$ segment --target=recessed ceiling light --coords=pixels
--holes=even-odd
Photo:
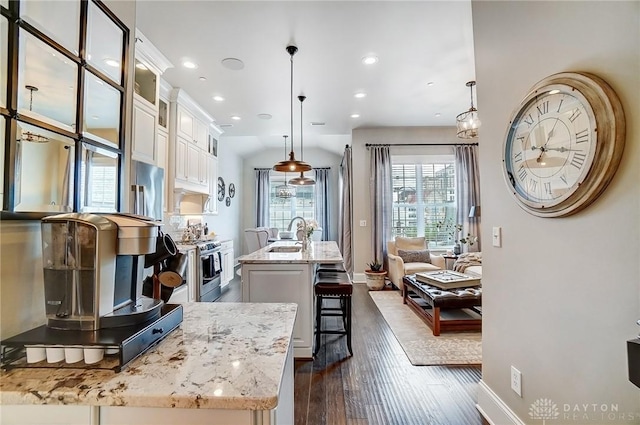
[[[230,117],[232,118],[230,119],[237,120],[241,120],[241,117],[236,115],[234,115]]]
[[[435,113],[436,118],[437,117],[440,117],[441,115],[441,113]]]
[[[260,119],[268,120],[272,118],[272,114],[262,113],[257,115]]]
[[[220,124],[220,127],[223,128],[228,128],[233,127],[233,124]]]
[[[428,86],[430,87],[434,85],[434,82],[428,82],[427,85]]]
[[[325,124],[325,122],[311,122],[310,125],[313,126],[324,126]]]
[[[104,62],[109,66],[115,67],[119,67],[121,63],[113,59],[105,59]]]
[[[146,70],[148,69],[143,63],[139,62],[135,64],[136,68],[137,68],[141,70]]]
[[[202,81],[206,81],[207,79],[206,77],[202,76],[198,78],[200,79],[198,80]]]
[[[349,117],[354,118],[358,118],[361,116],[358,114],[351,114],[351,116]]]
[[[217,95],[215,96],[213,96],[213,100],[215,100],[217,102],[221,102],[225,100],[225,98],[221,96]]]
[[[198,65],[195,63],[191,61],[186,60],[182,63],[184,67],[190,69],[194,69],[198,68]]]
[[[354,96],[356,98],[363,98],[367,96],[367,94],[363,92],[357,92],[359,93],[355,93]]]
[[[228,69],[233,70],[240,70],[244,68],[244,64],[241,60],[234,58],[226,58],[221,61],[222,66]]]
[[[376,63],[379,61],[378,57],[373,55],[369,55],[362,58],[362,63],[366,65],[371,65]]]

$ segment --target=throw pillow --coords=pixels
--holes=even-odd
[[[431,263],[430,252],[427,250],[406,250],[398,249],[398,255],[402,258],[405,263],[412,263],[416,262],[427,263]]]

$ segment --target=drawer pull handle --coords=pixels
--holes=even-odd
[[[155,328],[152,330],[152,334],[161,334],[163,333],[163,329],[161,328]]]

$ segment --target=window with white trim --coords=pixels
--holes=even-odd
[[[447,249],[454,245],[454,240],[444,227],[437,224],[442,223],[455,223],[456,217],[455,169],[453,155],[396,156],[392,156],[393,207],[392,236],[404,236],[408,237],[425,236],[431,248]]]
[[[269,206],[270,216],[269,227],[275,227],[282,231],[286,230],[292,218],[299,216],[303,217],[308,222],[315,219],[315,198],[314,185],[302,186],[294,186],[296,190],[296,196],[284,199],[276,196],[276,187],[285,183],[285,174],[280,173],[270,175],[270,193],[269,197],[270,207]],[[293,177],[290,173],[286,175],[287,181]],[[295,227],[291,230],[295,231]]]

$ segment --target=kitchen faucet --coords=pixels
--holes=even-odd
[[[302,241],[302,251],[306,251],[308,246],[308,242],[306,237],[307,233],[307,223],[306,221],[303,217],[299,216],[295,216],[297,217],[292,218],[289,224],[288,223],[287,231],[291,231],[293,223],[296,219],[298,219],[302,220],[303,224],[303,229],[304,235]]]

